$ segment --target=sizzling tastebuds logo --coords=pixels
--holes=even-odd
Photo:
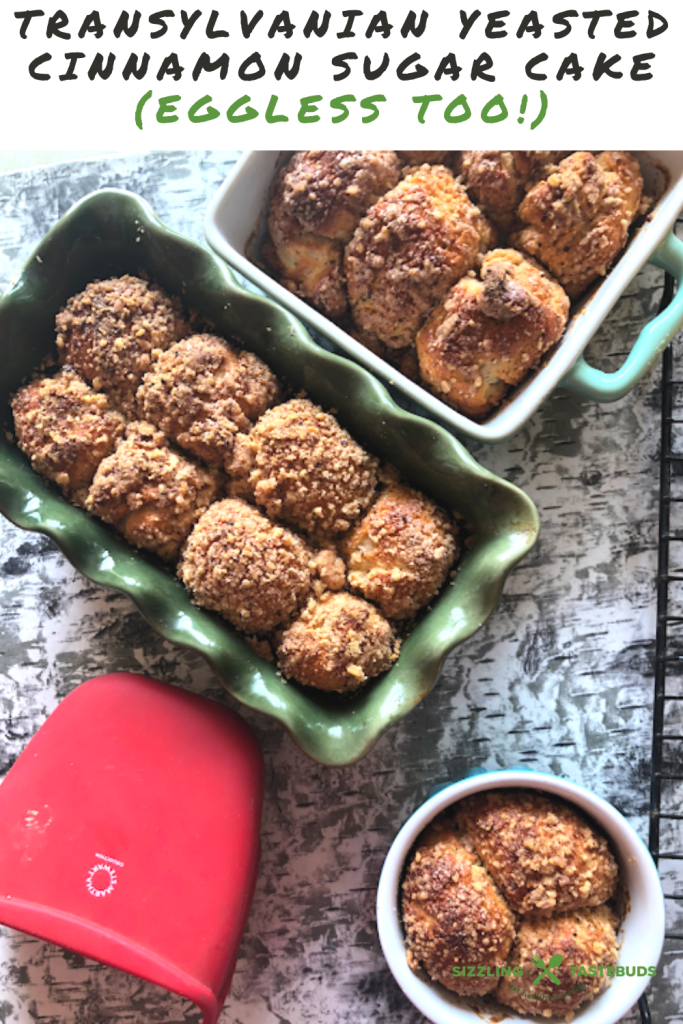
[[[608,978],[656,976],[656,967],[616,965],[563,965],[563,954],[552,954],[547,963],[537,953],[532,958],[533,967],[515,966],[467,965],[452,967],[453,975],[457,977],[503,977],[519,979],[527,977],[531,980],[527,988],[524,983],[515,984],[510,980],[510,988],[517,994],[526,999],[548,1002],[555,1000],[565,1000],[568,994],[582,992],[588,984],[582,978],[610,977]],[[548,988],[548,982],[556,989]]]
[[[563,961],[563,954],[555,954],[551,956],[546,967],[544,960],[535,953],[531,958],[536,968],[542,971],[532,983],[534,985],[538,984],[546,976],[554,985],[561,985],[560,979],[553,971],[553,969],[559,968]]]
[[[452,972],[455,977],[513,977],[518,978],[536,975],[530,984],[535,985],[545,979],[557,986],[561,985],[563,972],[568,971],[572,978],[595,977],[652,977],[656,975],[656,966],[598,965],[568,965],[562,966],[563,958],[562,954],[555,954],[550,957],[547,966],[540,956],[534,956],[533,961],[534,967],[526,972],[523,966],[493,965],[457,965],[452,968]]]

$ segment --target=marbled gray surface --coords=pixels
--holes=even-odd
[[[510,577],[497,613],[480,632],[452,654],[434,691],[359,764],[337,771],[313,764],[275,724],[246,712],[264,747],[266,774],[262,864],[254,905],[222,1021],[243,1024],[357,1023],[415,1024],[422,1019],[402,995],[385,966],[375,933],[374,896],[382,861],[395,832],[433,783],[457,776],[475,766],[498,767],[522,763],[579,781],[616,804],[646,838],[654,655],[659,419],[659,372],[655,372],[622,401],[605,408],[558,391],[513,440],[474,452],[484,465],[524,488],[539,506],[543,527],[538,545]],[[218,681],[198,656],[172,647],[151,631],[127,599],[83,580],[48,540],[0,521],[0,773],[4,774],[59,701],[83,679],[114,669],[141,671],[231,704]],[[227,173],[234,154],[185,152],[134,156],[19,172],[0,176],[0,285],[5,288],[39,239],[74,201],[95,188],[114,185],[141,193],[171,227],[200,241],[206,204]],[[147,984],[8,929],[0,927],[0,1023],[84,1024],[199,1021],[196,1008]],[[646,269],[633,283],[590,349],[596,363],[606,368],[617,364],[638,328],[657,308],[662,274]],[[683,961],[679,943],[670,942],[651,996],[655,1024],[683,1024]],[[666,843],[683,849],[683,834]]]

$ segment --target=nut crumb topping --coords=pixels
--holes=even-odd
[[[495,967],[506,965],[514,936],[514,917],[477,855],[468,848],[468,840],[441,816],[420,837],[414,853],[407,866],[401,894],[402,915],[408,946],[407,959],[412,969],[423,967],[431,977],[452,991],[465,996],[482,995],[495,989],[499,981],[495,976],[486,978],[453,976],[453,966],[475,965]]]
[[[334,417],[306,399],[295,399],[272,408],[262,416],[248,436],[240,440],[234,460],[228,469],[234,476],[245,478],[256,502],[273,518],[283,520],[314,536],[337,535],[347,530],[372,499],[377,481],[377,460],[364,451],[338,423]]]
[[[403,485],[393,485],[383,491],[363,518],[343,540],[342,545],[349,566],[349,584],[360,591],[368,599],[376,603],[388,618],[404,619],[413,615],[435,595],[444,583],[458,551],[455,539],[455,528],[446,513],[423,495]]]
[[[597,277],[604,276],[626,243],[630,226],[640,209],[643,181],[638,161],[627,152],[607,151],[596,156],[589,152],[576,152],[561,161],[557,169],[529,191],[519,207],[519,216],[524,226],[510,237],[511,244],[538,258],[555,276],[571,298],[577,298]]]
[[[285,527],[273,523],[258,510],[240,499],[230,498],[215,503],[200,517],[185,546],[178,568],[178,575],[191,592],[196,604],[220,614],[238,628],[249,634],[263,634],[288,621],[303,603],[311,588],[311,564],[315,555],[304,541]]]
[[[33,470],[57,483],[66,496],[75,504],[83,506],[92,479],[101,461],[114,450],[117,440],[124,434],[125,422],[123,416],[112,408],[106,395],[94,392],[69,366],[54,376],[37,379],[19,390],[11,402],[18,446],[30,459]]]
[[[200,466],[171,450],[166,436],[152,425],[144,422],[132,422],[126,429],[126,435],[114,452],[102,461],[96,473],[85,504],[88,510],[119,530],[132,545],[155,553],[165,560],[174,560],[197,518],[219,495],[222,484],[221,473]]]
[[[467,798],[457,806],[458,821],[471,834],[476,850],[512,908],[517,912],[547,915],[553,912],[599,905],[612,897],[617,883],[618,867],[605,838],[573,808],[533,791],[508,789],[483,793]]]
[[[298,151],[279,174],[274,185],[269,214],[269,237],[263,251],[264,257],[283,284],[333,318],[340,318],[346,311],[346,293],[342,267],[343,245],[351,236],[365,210],[400,179],[400,164],[394,151]]]
[[[598,994],[610,985],[611,980],[605,973],[603,977],[584,975],[572,977],[567,965],[579,965],[588,969],[593,966],[615,966],[618,958],[617,919],[607,906],[600,906],[561,913],[549,919],[531,917],[521,922],[510,957],[510,962],[523,967],[525,979],[537,978],[540,972],[534,961],[538,957],[547,965],[553,955],[562,955],[563,968],[556,972],[559,986],[542,979],[537,989],[532,984],[520,985],[516,979],[502,978],[494,995],[502,1003],[523,1014],[551,1017],[562,1016],[567,1023],[573,1019],[575,1011],[583,1004],[594,999]],[[526,997],[522,992],[531,990],[534,994],[545,993],[552,989],[552,1004]],[[511,981],[522,991],[515,993]]]
[[[454,283],[474,266],[478,255],[491,246],[492,228],[446,167],[426,165],[414,170],[368,210],[346,248],[345,265],[349,299],[357,328],[392,348],[401,348],[410,345],[429,312],[443,298]]]
[[[510,386],[520,382],[546,351],[559,341],[568,322],[569,300],[562,287],[534,260],[513,249],[496,249],[487,253],[482,260],[479,280],[476,275],[464,277],[454,285],[441,305],[437,306],[417,336],[416,345],[422,378],[442,400],[474,419],[480,419],[498,405]]]
[[[96,281],[88,285],[83,292],[70,298],[56,318],[57,336],[56,341],[61,363],[71,365],[95,390],[108,392],[111,399],[128,416],[136,416],[135,395],[144,374],[161,352],[189,332],[179,300],[169,296],[159,287],[129,274],[118,278]]]
[[[369,603],[344,592],[334,593],[328,592],[318,599],[312,599],[299,617],[284,633],[277,652],[279,666],[285,674],[303,684],[327,691],[346,692],[357,689],[369,679],[389,669],[398,657],[400,643],[386,619]]]
[[[219,337],[201,333],[180,341],[162,353],[145,377],[137,393],[137,403],[141,416],[158,426],[178,444],[206,462],[220,464],[231,458],[235,435],[240,431],[248,431],[256,419],[278,400],[280,391],[277,379],[267,366],[253,353],[238,350]]]

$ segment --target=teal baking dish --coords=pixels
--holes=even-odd
[[[194,606],[186,590],[166,567],[136,551],[108,527],[67,502],[54,487],[33,472],[25,458],[5,435],[0,441],[0,511],[16,525],[52,536],[71,563],[91,580],[129,595],[151,626],[169,641],[201,653],[236,700],[282,723],[303,751],[326,765],[347,765],[364,755],[388,727],[409,712],[432,688],[447,654],[484,624],[496,607],[507,573],[534,544],[540,526],[535,506],[522,491],[485,470],[444,429],[398,408],[382,385],[361,367],[314,344],[304,327],[284,308],[239,286],[227,266],[208,251],[166,228],[141,198],[120,190],[101,190],[81,200],[48,233],[0,303],[1,400],[7,429],[12,429],[8,398],[45,357],[54,353],[54,317],[67,298],[93,279],[124,273],[144,273],[213,322],[217,333],[236,339],[264,359],[275,372],[327,409],[334,409],[341,423],[370,451],[397,466],[409,481],[472,524],[475,538],[456,575],[409,636],[394,667],[354,697],[342,699],[281,681],[274,666],[259,657],[224,621]]]
[[[683,151],[637,152],[649,194],[657,199],[653,210],[608,275],[573,306],[570,321],[562,339],[528,378],[508,393],[504,402],[480,423],[452,408],[355,339],[348,332],[298,297],[263,270],[260,250],[265,237],[270,193],[275,174],[289,155],[274,151],[253,151],[244,153],[209,205],[205,223],[205,237],[214,250],[248,279],[326,336],[346,354],[395,387],[431,417],[461,436],[495,444],[515,434],[559,385],[585,398],[608,403],[624,397],[646,374],[683,324],[683,244],[673,232],[683,206]],[[610,374],[589,365],[582,355],[591,338],[646,261],[674,275],[678,286],[674,300],[641,330],[622,366]]]

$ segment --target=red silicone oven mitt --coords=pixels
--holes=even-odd
[[[255,735],[240,716],[216,703],[139,675],[118,673],[91,679],[70,693],[24,750],[0,787],[0,922],[148,980],[196,1003],[204,1013],[204,1024],[215,1024],[228,991],[255,884],[260,854],[259,835],[263,790],[263,760]]]

